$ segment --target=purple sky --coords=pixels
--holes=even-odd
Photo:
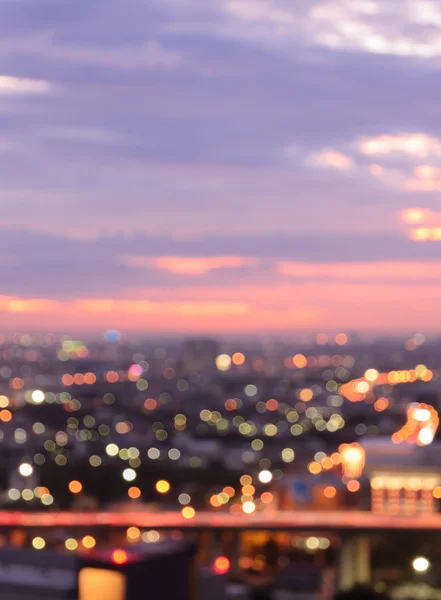
[[[417,224],[440,227],[441,155],[438,78],[441,67],[441,5],[431,0],[126,0],[0,0],[0,230],[0,314],[15,327],[113,326],[151,330],[229,330],[346,329],[409,331],[441,327],[436,305],[441,296],[441,246],[435,242],[415,243],[400,215],[413,206],[427,211]],[[117,302],[91,311],[85,301]],[[216,264],[206,258],[220,257]]]

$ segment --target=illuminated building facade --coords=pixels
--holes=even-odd
[[[436,499],[437,491],[441,482],[441,475],[439,471],[433,470],[410,470],[394,468],[395,469],[380,469],[373,472],[371,479],[371,503],[372,511],[377,514],[400,515],[412,516],[417,515],[432,514],[437,511]]]

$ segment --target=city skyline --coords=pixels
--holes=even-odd
[[[28,0],[0,1],[0,124],[0,167],[2,174],[0,238],[0,318],[10,330],[100,331],[111,328],[158,333],[281,333],[301,331],[355,331],[392,334],[441,331],[441,318],[435,308],[441,299],[441,216],[438,197],[441,187],[441,133],[435,84],[441,53],[441,9],[432,1],[391,2],[322,0],[305,7],[299,2],[231,0],[206,3],[201,0],[126,1],[123,8],[114,0],[75,3],[75,7],[48,0],[34,4]]]

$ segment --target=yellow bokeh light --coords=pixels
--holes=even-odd
[[[433,493],[434,498],[439,499],[441,499],[441,486],[438,486],[434,488]]]
[[[195,517],[196,512],[193,507],[187,506],[183,508],[181,512],[183,517],[186,519],[191,519]]]
[[[65,542],[65,546],[67,550],[74,551],[78,548],[78,543],[75,539],[71,538],[68,538]]]
[[[165,480],[160,480],[156,483],[155,487],[158,492],[159,493],[164,494],[170,491],[171,487],[169,482]]]
[[[89,535],[87,535],[82,538],[82,543],[83,547],[87,549],[91,549],[95,547],[96,543],[96,541],[94,537]]]
[[[216,367],[221,371],[226,371],[230,369],[232,360],[230,356],[226,354],[222,354],[216,357]]]
[[[377,380],[379,376],[379,372],[376,369],[372,368],[366,371],[364,376],[367,381],[372,382],[376,381]]]
[[[132,542],[136,541],[141,537],[141,533],[139,529],[133,526],[128,528],[126,533],[127,537],[128,540]]]
[[[40,537],[35,537],[32,541],[32,545],[34,548],[35,549],[39,550],[43,549],[46,545],[46,543],[44,539]]]
[[[311,537],[306,540],[306,547],[310,550],[315,550],[319,548],[320,542],[318,538],[314,537]]]
[[[364,381],[359,381],[356,385],[356,389],[358,393],[363,394],[367,393],[369,391],[370,387],[368,382]]]

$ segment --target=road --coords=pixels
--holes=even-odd
[[[123,528],[131,526],[152,529],[194,529],[279,530],[293,530],[313,532],[335,532],[416,531],[441,531],[441,514],[413,517],[376,515],[366,511],[289,511],[256,513],[251,515],[232,515],[228,513],[199,512],[191,519],[185,519],[180,512],[150,512],[144,511],[106,512],[15,512],[0,511],[0,527],[57,527],[61,528],[84,527],[96,527]]]

